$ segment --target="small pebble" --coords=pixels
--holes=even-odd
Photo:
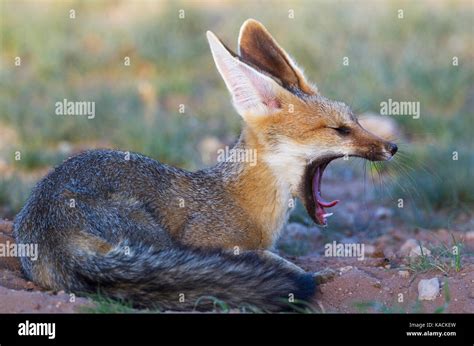
[[[440,290],[440,286],[438,278],[434,277],[436,278],[428,279],[421,279],[418,285],[418,296],[419,300],[432,300],[436,299],[437,295],[438,295]]]
[[[405,270],[400,270],[399,272],[398,270],[398,275],[403,278],[408,278],[410,275],[409,271]]]

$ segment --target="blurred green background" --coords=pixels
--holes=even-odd
[[[394,116],[401,133],[398,140],[401,154],[397,162],[379,168],[389,183],[382,191],[382,196],[403,196],[412,201],[410,222],[430,228],[445,223],[447,213],[458,212],[470,215],[474,202],[474,157],[473,153],[474,105],[474,9],[471,1],[170,1],[1,1],[0,144],[0,216],[12,218],[25,201],[33,184],[51,167],[79,150],[97,147],[109,147],[140,152],[164,162],[192,170],[212,164],[217,148],[230,144],[236,139],[241,127],[240,117],[233,111],[227,91],[214,66],[205,36],[206,30],[212,30],[235,50],[240,25],[248,18],[259,19],[304,69],[308,78],[316,83],[324,96],[346,102],[358,113],[380,111],[380,102],[388,100],[419,101],[421,105],[421,119],[414,119],[410,116]],[[55,116],[55,103],[66,98],[71,101],[96,101],[96,117],[90,120],[83,116]],[[349,67],[342,64],[345,56],[350,58]],[[21,57],[21,66],[15,66],[15,57]],[[130,57],[130,66],[124,66],[124,57]],[[452,160],[453,151],[460,153],[457,161]],[[459,65],[453,67],[453,57],[458,57]],[[15,152],[20,152],[22,160],[15,160]],[[75,10],[75,19],[70,18],[70,9]],[[185,106],[185,113],[179,113],[180,104]],[[404,18],[398,18],[400,8]]]

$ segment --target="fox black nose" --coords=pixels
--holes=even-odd
[[[398,150],[398,149],[397,145],[393,143],[389,143],[388,145],[388,149],[392,155],[392,156],[395,155]]]

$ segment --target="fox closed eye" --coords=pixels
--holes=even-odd
[[[341,135],[345,136],[349,134],[350,134],[351,131],[349,127],[343,126],[339,127],[329,127],[332,129],[336,131]]]

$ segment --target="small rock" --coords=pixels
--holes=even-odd
[[[430,279],[421,279],[418,285],[418,295],[419,300],[432,300],[436,299],[436,298],[439,293],[440,289],[440,285],[437,277]]]
[[[469,231],[465,233],[465,239],[469,241],[470,241],[474,240],[474,231]]]
[[[414,257],[418,257],[421,256],[422,251],[424,256],[429,256],[431,255],[431,251],[424,247],[422,246],[420,249],[420,245],[417,240],[413,239],[408,239],[401,247],[400,249],[400,253],[404,256]]]
[[[339,270],[341,274],[349,271],[353,269],[353,267],[351,266],[347,266],[339,268]]]
[[[373,264],[373,266],[377,267],[379,269],[383,269],[380,267],[384,267],[391,262],[390,261],[390,260],[386,258],[378,258]]]
[[[400,270],[399,272],[398,270],[398,275],[403,278],[408,278],[410,274],[409,271],[405,270]]]
[[[431,251],[428,249],[422,246],[418,246],[410,250],[409,257],[410,257],[414,258],[424,256],[431,256]]]
[[[373,283],[372,286],[376,288],[381,288],[382,286],[381,287],[381,282],[379,281],[377,281]]]
[[[400,251],[402,255],[406,255],[410,253],[411,249],[412,249],[418,246],[418,241],[417,243],[416,239],[407,239],[404,244],[401,246]]]
[[[28,281],[25,286],[26,286],[26,289],[29,290],[33,290],[35,288],[35,284],[33,282],[29,281]]]

